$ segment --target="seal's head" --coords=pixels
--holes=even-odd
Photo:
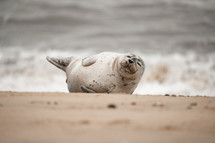
[[[135,78],[136,76],[141,77],[143,74],[145,69],[145,65],[143,61],[140,57],[130,53],[123,55],[119,57],[118,64],[118,70],[120,75],[129,79],[130,78]]]

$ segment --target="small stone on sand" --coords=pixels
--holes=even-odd
[[[197,103],[193,102],[191,102],[190,105],[193,106],[197,106]]]
[[[87,125],[85,124],[90,124],[90,121],[86,120],[83,120],[79,123],[83,124]]]
[[[136,102],[132,102],[131,105],[136,105]]]
[[[108,108],[112,108],[115,109],[116,107],[116,105],[114,104],[110,104],[109,103]]]
[[[160,102],[156,102],[152,104],[152,106],[156,106],[163,107],[164,105]]]
[[[187,109],[192,109],[192,106],[188,106]]]

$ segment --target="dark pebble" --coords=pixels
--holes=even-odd
[[[171,96],[169,94],[165,94],[165,96]]]
[[[192,106],[197,106],[197,103],[193,102],[189,104]]]
[[[175,97],[177,96],[173,94],[173,95],[170,96]]]
[[[109,103],[108,108],[112,108],[115,109],[116,107],[116,105],[114,104],[110,104]]]
[[[132,102],[131,105],[136,105],[136,102]]]

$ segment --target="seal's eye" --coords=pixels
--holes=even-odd
[[[131,56],[126,56],[129,58],[131,58]]]
[[[136,63],[140,66],[142,65],[138,62]]]

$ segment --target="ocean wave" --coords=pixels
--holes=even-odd
[[[152,54],[134,53],[141,56],[145,62],[146,68],[144,75],[142,78],[138,87],[134,93],[137,94],[172,94],[195,95],[200,95],[215,96],[215,62],[215,54],[213,53],[206,56],[200,56],[194,53],[182,54]],[[0,77],[1,85],[0,90],[13,91],[49,91],[68,92],[67,87],[65,80],[65,74],[61,70],[57,69],[48,63],[45,58],[47,55],[59,57],[60,56],[69,56],[73,55],[77,56],[82,57],[93,54],[97,52],[90,49],[89,51],[83,50],[85,51],[76,51],[64,52],[56,50],[48,50],[45,52],[39,50],[31,51],[20,50],[15,51],[5,50],[1,52],[0,61]]]

